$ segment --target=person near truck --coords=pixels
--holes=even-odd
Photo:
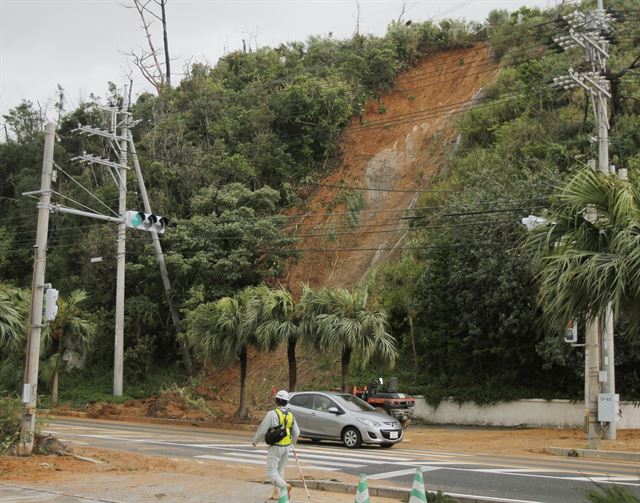
[[[267,477],[270,482],[274,485],[273,493],[270,499],[279,500],[281,489],[285,486],[290,493],[291,485],[286,482],[285,477],[285,468],[288,461],[289,452],[292,447],[297,441],[300,431],[292,412],[287,409],[287,405],[289,400],[289,393],[285,390],[281,390],[276,393],[275,397],[276,407],[265,415],[252,440],[252,444],[254,447],[260,442],[265,441],[265,435],[269,428],[284,424],[286,430],[286,434],[284,438],[273,445],[269,445],[268,450],[266,467]]]

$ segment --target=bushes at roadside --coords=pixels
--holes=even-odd
[[[590,503],[640,503],[640,499],[632,493],[629,489],[620,486],[613,485],[609,486],[598,486],[598,489],[590,490],[587,496]]]
[[[21,419],[22,405],[18,398],[8,397],[0,398],[0,454],[4,454],[19,438],[20,426]]]

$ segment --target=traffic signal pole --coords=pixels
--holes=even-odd
[[[47,123],[41,180],[40,199],[38,205],[38,214],[32,287],[31,312],[28,330],[23,392],[23,400],[24,408],[22,418],[18,451],[19,456],[28,456],[32,454],[35,434],[36,413],[41,331],[43,327],[42,318],[44,284],[46,264],[47,237],[48,233],[55,136],[55,123]]]
[[[170,292],[171,285],[165,261],[157,231],[152,229],[151,232],[154,249],[159,266],[169,309],[176,332],[180,331],[180,319],[177,311],[172,301]],[[133,137],[129,130],[128,137],[132,161],[138,182],[145,212],[151,214],[152,212],[151,207],[138,158]],[[191,375],[192,371],[191,360],[188,348],[185,342],[181,340],[180,346],[184,368],[187,375]]]

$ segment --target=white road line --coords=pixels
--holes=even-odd
[[[308,460],[309,463],[314,463],[320,465],[327,465],[339,467],[356,468],[364,466],[364,464],[350,463],[342,463],[334,460],[334,458],[324,458],[320,460],[312,459],[314,460]],[[256,455],[264,459],[267,453],[263,451],[257,451],[253,453],[249,452],[230,452],[229,455],[236,457],[248,457],[252,460]],[[307,462],[300,453],[298,456],[303,463]]]
[[[540,501],[514,499],[495,497],[480,495],[446,492],[445,495],[455,498],[459,497],[460,498],[477,499],[481,499],[484,501],[493,501],[501,503],[545,503]]]
[[[248,464],[265,465],[265,460],[243,459],[236,458],[229,456],[202,455],[193,457],[200,459],[205,459],[217,461],[226,461],[241,464]],[[323,466],[309,465],[304,466],[308,469],[314,469],[322,471],[337,471],[336,469],[328,467]],[[289,465],[294,466],[294,462],[290,462]]]
[[[412,458],[400,457],[389,455],[380,454],[365,452],[367,451],[361,452],[347,451],[343,449],[330,449],[316,448],[300,447],[296,446],[297,453],[304,452],[316,453],[329,455],[334,454],[342,458],[352,457],[356,458],[377,459],[385,461],[407,461]]]
[[[379,474],[368,475],[367,478],[369,479],[378,480],[396,477],[413,474],[415,474],[416,470],[415,468],[410,468],[412,469],[407,469],[381,473]],[[424,467],[421,471],[434,471],[440,469],[437,467],[432,467],[425,469]]]
[[[363,463],[371,465],[384,465],[388,464],[387,462],[378,460],[365,458],[363,457],[361,458],[341,456],[330,456],[322,454],[318,454],[303,452],[296,450],[296,453],[300,459],[310,458],[329,459],[333,460],[334,459],[351,462]],[[363,466],[362,464],[354,465],[355,466]]]
[[[428,460],[423,461],[416,461],[400,462],[388,463],[395,465],[402,465],[423,466],[421,465],[429,466],[436,465],[444,467],[448,466],[467,465],[471,464],[470,462],[460,461],[448,461]]]
[[[507,474],[530,473],[542,473],[552,471],[548,468],[544,469],[526,468],[512,468],[507,467],[503,468],[481,469],[469,469],[468,471],[474,472],[485,473]]]
[[[432,466],[434,468],[438,468],[443,470],[467,472],[486,473],[491,473],[497,475],[514,476],[540,478],[568,481],[570,480],[584,482],[594,482],[617,484],[640,487],[640,478],[624,477],[590,476],[582,476],[572,477],[526,472],[521,472],[516,469],[510,470],[506,468],[498,470],[492,469],[460,468],[445,466],[436,467]],[[405,475],[406,470],[400,470],[393,472],[388,472],[374,475],[367,477],[378,479],[390,478]],[[410,471],[412,474],[415,470]]]
[[[586,476],[582,477],[557,477],[565,480],[569,480],[589,482],[600,483],[607,483],[614,484],[627,485],[635,487],[640,487],[640,478],[620,477],[613,477],[603,476],[589,477]]]
[[[399,451],[404,454],[414,453],[427,454],[446,457],[472,457],[476,455],[474,454],[452,453],[441,451],[437,451],[425,450],[413,449],[407,448],[409,449],[394,449],[394,451]]]
[[[239,447],[244,448],[248,447],[251,443],[218,443],[214,444],[208,443],[202,444],[185,444],[193,447],[206,448],[235,448]]]

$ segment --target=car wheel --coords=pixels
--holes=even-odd
[[[389,443],[383,443],[379,445],[383,448],[390,448],[395,444]]]
[[[352,427],[348,427],[343,430],[342,435],[342,441],[344,445],[348,448],[357,448],[361,446],[362,440],[361,436],[359,432],[356,428]]]

